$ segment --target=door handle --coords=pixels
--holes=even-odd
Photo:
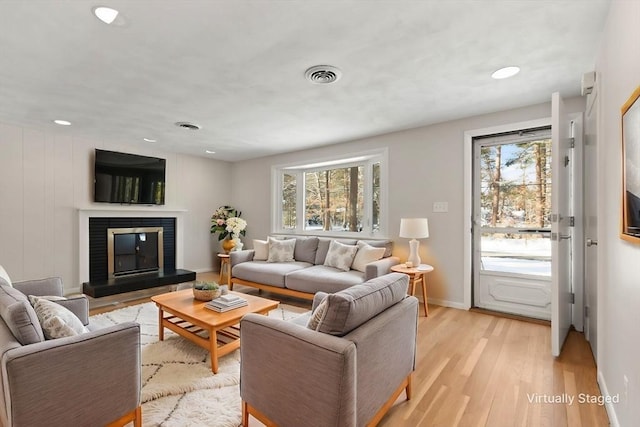
[[[586,241],[586,246],[589,247],[593,246],[597,246],[598,242],[589,238],[587,238]]]

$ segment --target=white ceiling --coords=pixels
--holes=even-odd
[[[552,92],[559,91],[564,97],[579,96],[581,74],[591,71],[610,0],[423,0],[321,0],[157,0],[0,0],[0,121],[38,129],[50,129],[92,139],[149,146],[142,138],[154,138],[159,149],[234,161],[329,144],[548,101]],[[342,69],[342,79],[331,85],[313,85],[303,78],[307,67],[326,63]],[[105,4],[120,11],[124,26],[107,26],[93,17],[92,7]],[[506,65],[519,65],[522,70],[515,78],[494,81],[489,74]],[[176,121],[190,121],[203,126],[199,132],[175,127]],[[68,119],[74,125],[63,129],[51,123],[53,119]]]

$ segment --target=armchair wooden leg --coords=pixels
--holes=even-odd
[[[248,427],[248,404],[244,401],[242,401],[242,427]]]
[[[126,414],[120,418],[106,425],[106,427],[121,427],[126,425],[131,422],[134,422],[134,427],[141,427],[142,425],[141,407],[139,405],[136,409]]]
[[[407,384],[405,389],[406,395],[407,400],[411,400],[412,394],[412,375],[410,374],[407,379]]]

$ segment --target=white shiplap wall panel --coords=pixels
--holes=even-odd
[[[74,208],[74,174],[73,141],[71,137],[65,136],[55,136],[54,141],[54,151],[53,155],[54,167],[54,229],[54,255],[55,263],[53,275],[62,277],[74,283],[77,279],[75,266],[78,260],[74,256],[74,246],[77,241],[74,223],[76,212]],[[70,283],[65,283],[65,286],[70,286]]]
[[[23,247],[23,166],[22,129],[0,124],[0,176],[0,239],[2,243],[0,247],[0,263],[7,271],[13,281],[22,280],[24,276]]]
[[[55,188],[55,174],[56,168],[54,155],[55,151],[55,138],[52,134],[47,134],[45,139],[44,156],[45,160],[44,175],[44,185],[45,189],[44,208],[45,213],[44,220],[44,228],[43,245],[46,249],[46,257],[44,263],[47,277],[54,275],[56,264],[56,259],[52,255],[55,251],[56,247],[55,240]],[[40,277],[28,271],[27,270],[28,278],[34,278]]]
[[[47,240],[46,235],[51,232],[46,226],[46,186],[45,175],[46,171],[45,164],[46,160],[45,153],[46,139],[43,132],[25,129],[23,133],[23,181],[24,185],[23,212],[24,223],[23,236],[23,248],[24,270],[40,277],[45,277],[47,273],[46,257],[49,249],[44,244]]]

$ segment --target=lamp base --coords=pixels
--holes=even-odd
[[[406,260],[409,262],[415,267],[419,266],[421,264],[421,260],[418,254],[419,252],[419,241],[415,239],[411,239],[409,243],[410,247],[410,254],[408,259]]]

